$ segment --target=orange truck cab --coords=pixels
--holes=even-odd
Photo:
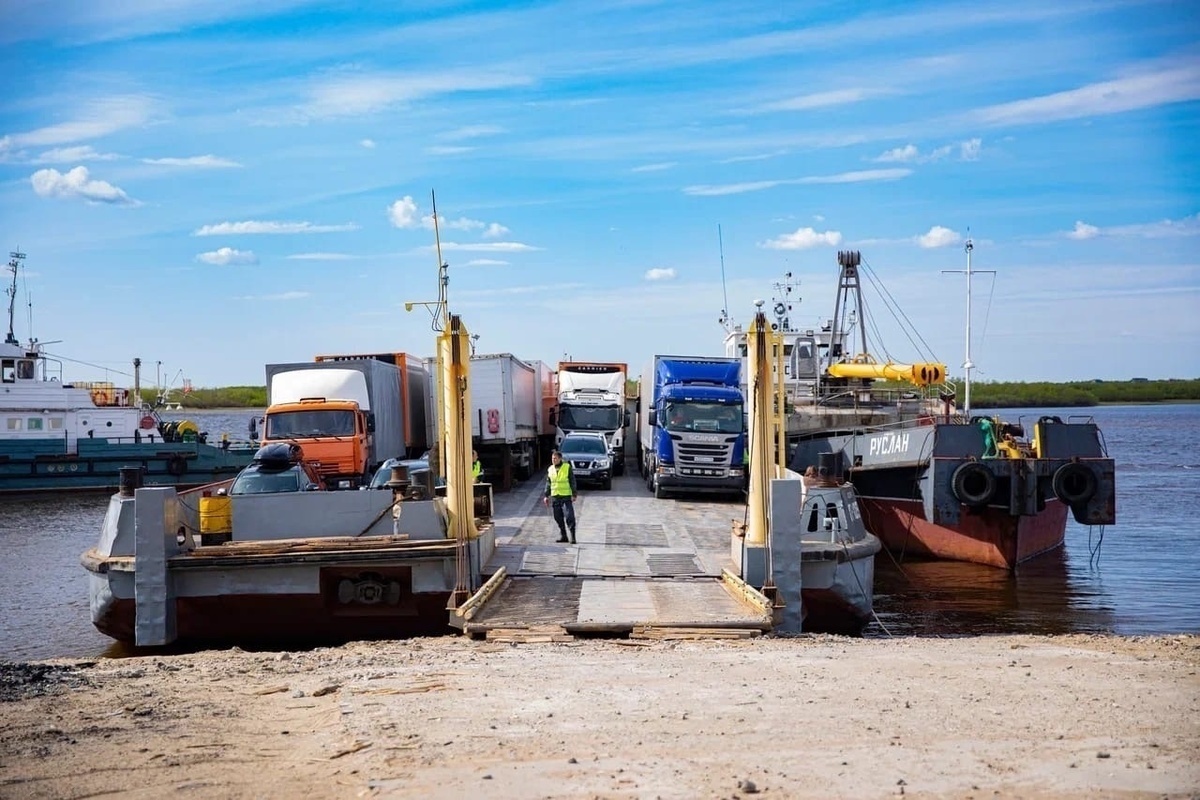
[[[391,458],[418,457],[430,442],[426,410],[429,403],[427,374],[419,359],[395,354],[372,355],[318,356],[315,362],[267,364],[268,405],[263,426],[263,443],[286,441],[301,446],[305,461],[315,463],[328,488],[352,488],[367,482],[382,463]]]

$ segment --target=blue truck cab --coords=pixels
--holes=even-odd
[[[672,356],[655,356],[643,371],[639,404],[640,467],[648,489],[660,498],[673,491],[730,493],[743,491],[746,466],[744,457],[747,440],[741,377],[741,360],[736,358]]]

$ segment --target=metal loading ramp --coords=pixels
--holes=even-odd
[[[485,587],[463,606],[460,612],[462,631],[472,637],[500,641],[568,641],[575,637],[610,637],[655,639],[702,638],[751,638],[771,629],[768,600],[731,574],[715,577],[666,578],[538,575],[510,576],[501,572],[493,577],[494,584]]]

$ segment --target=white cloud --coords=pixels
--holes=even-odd
[[[760,243],[759,246],[766,249],[791,250],[807,249],[819,246],[837,246],[842,240],[842,234],[837,231],[816,232],[812,227],[802,227],[791,233]]]
[[[969,119],[988,125],[1010,125],[1031,124],[1098,116],[1200,99],[1200,61],[1191,61],[1182,65],[1087,85],[1071,90],[976,109],[968,114]]]
[[[91,145],[83,145],[52,149],[42,153],[31,161],[32,164],[77,163],[83,161],[113,160],[120,157],[115,154],[97,152]]]
[[[131,206],[138,205],[137,201],[130,198],[123,190],[105,181],[91,179],[86,167],[78,166],[63,174],[54,169],[44,169],[36,171],[31,177],[31,182],[34,192],[42,197],[79,198],[91,203],[100,203]]]
[[[306,291],[298,291],[294,290],[277,294],[265,295],[261,299],[271,301],[288,301],[306,298],[310,296],[310,293]]]
[[[943,247],[959,243],[962,239],[958,233],[945,227],[935,225],[926,233],[915,237],[915,240],[920,247],[930,249]]]
[[[872,160],[878,163],[926,163],[935,162],[948,157],[957,150],[961,161],[973,161],[978,160],[982,149],[982,138],[973,138],[954,144],[942,145],[923,155],[917,146],[911,143],[884,152]]]
[[[431,155],[454,155],[472,152],[475,148],[470,146],[434,145],[426,148],[425,151]]]
[[[675,268],[651,268],[644,275],[644,279],[648,281],[655,281],[672,280],[677,277]]]
[[[784,150],[779,150],[772,152],[746,155],[730,157],[716,162],[722,164],[739,163],[766,160],[786,155],[788,151]]]
[[[227,247],[222,247],[217,250],[201,253],[196,256],[197,260],[208,264],[224,266],[234,264],[258,264],[258,259],[252,251],[243,251]]]
[[[882,169],[854,171],[824,176],[810,176],[801,178],[772,180],[722,185],[700,185],[685,187],[683,193],[696,196],[717,196],[757,191],[787,185],[834,184],[872,181],[893,180],[911,175],[913,170],[905,168]]]
[[[139,126],[148,121],[153,105],[148,98],[141,96],[116,96],[95,101],[87,105],[74,120],[26,132],[7,135],[0,138],[0,153],[16,148],[28,146],[48,146],[71,143],[101,137],[126,128]]]
[[[248,221],[224,222],[213,225],[205,225],[195,231],[194,236],[280,234],[340,232],[358,230],[358,225],[352,223],[335,225],[320,225],[309,222]]]
[[[403,229],[416,227],[417,223],[417,205],[411,196],[406,196],[396,201],[388,207],[388,217],[394,227]]]
[[[472,126],[464,126],[440,135],[438,138],[445,141],[459,141],[495,135],[506,132],[504,128],[492,125],[474,125]]]
[[[478,252],[520,252],[539,251],[541,248],[517,242],[491,242],[465,243],[445,242],[441,244],[442,251]],[[423,249],[433,249],[433,245]]]
[[[483,238],[496,238],[510,234],[510,229],[503,225],[494,222],[489,224],[482,234]]]
[[[860,102],[874,96],[888,93],[882,90],[859,88],[833,90],[808,94],[765,104],[755,110],[766,112],[806,110]]]
[[[662,162],[658,163],[648,164],[631,168],[630,172],[637,173],[641,173],[663,171],[670,169],[677,166],[677,162]]]
[[[199,156],[185,157],[143,158],[144,163],[156,165],[188,167],[211,168],[229,168],[242,167],[240,163],[227,159],[208,154]]]
[[[331,261],[337,261],[352,260],[360,258],[359,256],[342,253],[330,252],[311,252],[288,255],[285,259],[292,260]]]
[[[363,115],[381,111],[391,106],[436,96],[463,92],[486,91],[531,85],[532,79],[526,76],[490,70],[463,69],[429,74],[400,73],[388,74],[342,74],[320,79],[310,89],[311,100],[302,111],[309,117],[331,117]]]
[[[1200,235],[1200,213],[1177,220],[1168,219],[1155,222],[1106,227],[1100,227],[1077,221],[1073,230],[1066,233],[1066,237],[1077,240],[1086,240],[1098,237],[1125,238],[1148,238],[1152,239]]]
[[[904,163],[915,161],[919,155],[919,151],[917,147],[911,143],[902,147],[894,148],[890,150],[886,151],[875,159],[876,162],[889,163],[893,162]]]
[[[1087,240],[1095,237],[1100,234],[1100,229],[1096,226],[1088,224],[1082,221],[1076,221],[1074,229],[1066,234],[1068,238],[1079,240]]]
[[[478,259],[473,259],[466,262],[465,266],[506,266],[511,262],[496,259],[480,258]]]
[[[449,219],[439,214],[438,221],[438,228],[442,230],[454,230],[471,231],[483,229],[487,227],[487,223],[481,221],[463,217],[456,219]],[[433,215],[426,215],[421,218],[421,226],[428,230],[434,230],[434,224]]]
[[[358,143],[364,148],[369,149],[373,149],[376,147],[376,143],[373,139],[365,138]]]

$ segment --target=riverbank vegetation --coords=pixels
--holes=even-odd
[[[1037,382],[1002,382],[976,381],[971,384],[971,402],[973,408],[1083,407],[1122,403],[1200,402],[1200,379],[1192,380],[1181,379],[1157,380],[1134,379],[1129,381]],[[171,399],[182,403],[184,408],[202,409],[223,408],[264,408],[267,404],[266,386],[231,386],[218,388],[197,388],[186,394],[174,394]],[[156,398],[154,390],[143,390],[143,401],[153,404]],[[961,402],[963,386],[961,379],[957,379]]]

